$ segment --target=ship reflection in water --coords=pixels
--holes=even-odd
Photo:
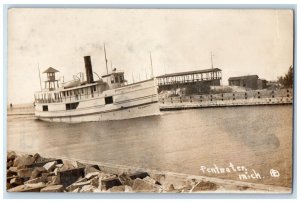
[[[243,181],[291,187],[292,172],[292,105],[279,106],[266,106],[227,108],[218,108],[198,109],[182,111],[166,112],[160,116],[150,116],[150,117],[116,121],[91,122],[74,124],[60,123],[51,123],[34,120],[34,116],[8,115],[8,150],[31,152],[54,157],[59,156],[110,163],[191,174],[238,180],[240,176],[250,178]],[[237,173],[203,173],[202,168],[226,167],[231,165],[242,166],[247,169],[243,174]],[[281,176],[270,176],[270,169],[278,172]],[[250,172],[254,170],[256,177],[262,178],[252,178]]]

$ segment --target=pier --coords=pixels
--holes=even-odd
[[[281,89],[279,90],[253,90],[242,92],[223,93],[215,94],[196,95],[186,96],[178,96],[165,98],[161,97],[159,101],[160,101],[160,110],[162,111],[177,110],[197,108],[222,107],[247,106],[268,105],[272,105],[293,104],[293,89]]]

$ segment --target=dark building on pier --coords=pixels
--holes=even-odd
[[[184,87],[189,84],[198,83],[200,83],[206,85],[215,86],[219,86],[221,82],[220,82],[222,78],[222,70],[218,68],[211,68],[213,69],[208,69],[192,71],[175,73],[162,75],[156,77],[157,79],[158,84],[159,88],[159,91],[164,90],[168,90],[176,88]]]
[[[254,90],[258,89],[262,89],[266,88],[266,85],[267,81],[263,79],[259,79],[258,75],[246,75],[248,76],[230,77],[228,80],[229,86],[239,86],[252,89]]]

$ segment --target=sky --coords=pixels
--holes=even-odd
[[[154,76],[171,73],[211,68],[211,53],[213,53],[213,66],[222,69],[222,85],[228,85],[228,77],[257,74],[261,78],[269,80],[275,80],[280,76],[285,74],[293,63],[293,11],[287,10],[272,9],[266,10],[260,9],[132,9],[70,9],[14,8],[9,10],[8,21],[8,103],[24,103],[33,102],[34,92],[40,91],[39,70],[43,73],[49,66],[59,70],[58,78],[65,81],[72,80],[74,75],[80,72],[85,72],[83,56],[91,55],[93,70],[100,75],[106,74],[103,46],[105,43],[109,69],[116,68],[125,72],[125,77],[129,82],[143,80],[150,77],[151,72],[150,51],[152,58]],[[42,81],[46,80],[45,75],[41,73]]]

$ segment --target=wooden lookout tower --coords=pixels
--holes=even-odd
[[[55,77],[55,73],[59,71],[51,67],[50,67],[42,73],[44,73],[48,74],[47,75],[47,80],[43,82],[45,82],[45,89],[53,90],[59,87],[58,82],[58,81]]]

